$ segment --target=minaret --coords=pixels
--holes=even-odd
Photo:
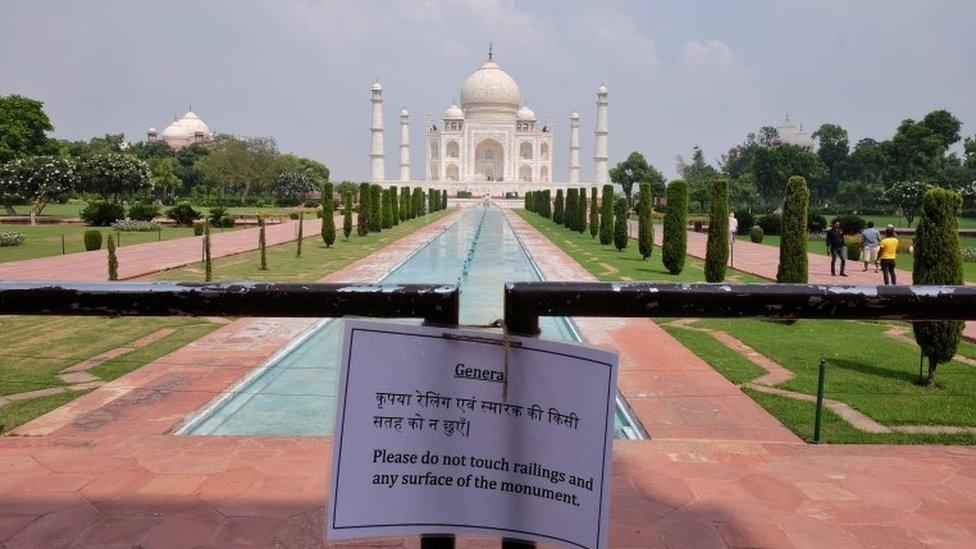
[[[408,111],[404,109],[401,113],[400,120],[400,164],[399,162],[400,170],[399,180],[405,182],[410,180],[409,138],[409,115]]]
[[[578,113],[574,112],[571,116],[571,121],[570,126],[571,130],[570,141],[569,164],[569,183],[576,186],[579,182],[579,137],[580,117]]]
[[[597,113],[595,134],[596,136],[596,146],[594,159],[595,163],[595,171],[594,182],[599,185],[608,184],[608,121],[607,117],[608,95],[608,90],[606,86],[602,84],[597,91]]]
[[[372,93],[371,97],[372,109],[371,138],[371,182],[383,182],[385,179],[385,159],[383,133],[384,135],[382,104],[382,87],[378,81],[371,87]]]

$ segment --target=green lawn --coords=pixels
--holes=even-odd
[[[214,281],[234,281],[239,280],[293,282],[309,282],[318,280],[331,273],[386,246],[394,241],[415,231],[423,226],[440,218],[452,211],[448,209],[436,212],[427,216],[403,222],[393,228],[377,233],[371,233],[364,237],[357,236],[354,229],[347,242],[342,238],[341,225],[337,226],[338,237],[332,248],[326,248],[318,233],[303,239],[303,257],[296,258],[296,241],[267,248],[268,270],[260,271],[260,253],[256,251],[215,259],[212,268]],[[201,262],[150,275],[145,279],[152,280],[203,281],[204,270]]]
[[[636,240],[632,239],[626,249],[619,253],[613,245],[605,246],[600,244],[598,238],[591,238],[589,233],[578,233],[556,224],[534,213],[519,209],[518,214],[563,250],[582,264],[601,281],[626,281],[697,282],[704,281],[704,264],[703,260],[687,256],[684,270],[679,275],[670,275],[662,263],[660,247],[655,246],[651,257],[644,261],[640,256]],[[741,271],[731,269],[727,270],[727,281],[747,283],[765,281],[761,278]],[[660,225],[655,225],[656,232],[662,230]]]
[[[918,220],[918,216],[915,217],[911,225],[909,225],[905,217],[901,216],[882,216],[866,215],[861,217],[867,221],[873,221],[876,227],[884,227],[888,224],[893,224],[896,228],[903,227],[911,227],[917,225]],[[958,223],[959,228],[976,228],[976,218],[960,217]],[[834,216],[824,216],[830,221]]]
[[[165,226],[158,232],[117,232],[108,227],[95,228],[77,224],[47,224],[34,226],[19,224],[0,224],[0,231],[16,231],[26,235],[25,243],[15,247],[0,247],[0,263],[5,262],[39,258],[62,254],[62,235],[64,239],[64,253],[85,252],[83,235],[86,230],[97,229],[103,233],[103,249],[108,234],[112,234],[116,237],[118,245],[123,246],[193,236],[193,229],[186,227],[173,227]],[[229,231],[234,229],[214,229],[215,232]]]
[[[696,326],[725,331],[792,371],[796,376],[781,387],[815,395],[819,361],[822,356],[828,360],[826,392],[828,397],[845,402],[881,423],[894,424],[976,426],[976,367],[954,362],[940,365],[937,377],[941,387],[933,389],[917,385],[919,356],[917,347],[896,341],[882,333],[897,323],[841,321],[801,321],[791,324],[749,319],[708,319],[696,321]],[[689,258],[684,272],[678,278],[666,275],[659,261],[660,248],[654,250],[654,261],[641,262],[633,242],[622,254],[591,240],[589,234],[579,235],[531,213],[519,210],[519,214],[602,281],[618,281],[624,276],[639,280],[703,281],[701,260]],[[660,322],[666,330],[727,378],[737,384],[752,380],[764,373],[762,369],[720,343],[708,334],[670,326],[663,318]],[[870,435],[857,430],[832,413],[824,417],[823,441],[843,443],[976,443],[976,435],[916,435],[900,434]],[[813,408],[809,403],[747,391],[756,401],[800,436],[806,438],[812,436]],[[976,357],[976,346],[963,343],[959,354]],[[740,272],[739,277],[746,282],[765,281]]]

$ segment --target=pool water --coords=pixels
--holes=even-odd
[[[188,420],[180,432],[184,434],[203,435],[331,434],[336,405],[337,369],[341,330],[341,320],[323,320],[276,355],[262,368],[219,397],[198,414]],[[475,325],[487,324],[502,316],[504,282],[543,280],[500,208],[486,205],[468,209],[463,215],[387,275],[382,283],[460,283],[460,319],[462,324]],[[569,341],[581,341],[580,337],[570,320],[562,318],[540,318],[541,337]],[[629,414],[622,398],[617,395],[616,434],[618,438],[639,438],[642,431]]]

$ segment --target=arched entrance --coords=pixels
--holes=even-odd
[[[475,178],[479,180],[494,181],[499,181],[503,180],[504,174],[504,151],[500,143],[492,139],[485,139],[476,146],[475,151]]]

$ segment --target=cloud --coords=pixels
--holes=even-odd
[[[659,71],[661,64],[654,41],[642,32],[634,18],[624,12],[603,10],[578,13],[570,19],[577,26],[582,38],[592,42],[594,47],[609,55],[610,59],[630,64],[642,70]]]
[[[678,63],[678,70],[682,73],[716,77],[720,79],[746,77],[749,71],[739,63],[729,45],[719,39],[712,39],[704,42],[693,40],[686,42],[679,56]]]

